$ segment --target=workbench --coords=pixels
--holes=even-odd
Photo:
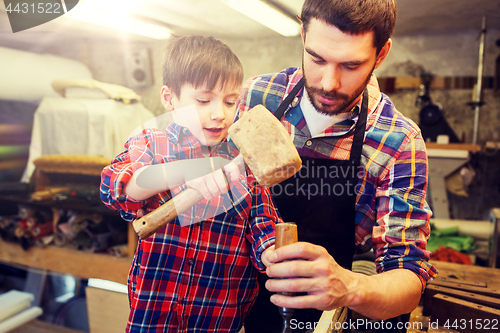
[[[14,264],[48,271],[52,271],[67,274],[86,279],[95,278],[117,282],[123,284],[127,284],[128,272],[132,259],[131,257],[115,257],[110,255],[97,253],[91,253],[53,246],[48,246],[44,248],[36,247],[32,247],[27,250],[23,250],[19,244],[5,242],[0,239],[0,261],[9,264]]]
[[[82,331],[76,330],[57,325],[38,320],[33,320],[9,332],[12,333],[35,333],[33,332],[40,333],[85,333]]]
[[[436,261],[430,261],[439,270],[439,277],[457,276],[465,279],[479,281],[486,283],[488,287],[500,289],[500,269],[470,265],[465,265]],[[422,315],[422,303],[411,313],[410,321],[413,325],[414,329],[408,329],[406,333],[419,333],[423,332],[440,333],[450,333],[459,332],[459,331],[442,327],[436,328],[430,328],[428,323],[432,322],[432,318]],[[489,330],[492,332],[497,330]]]

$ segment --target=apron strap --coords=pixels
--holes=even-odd
[[[354,165],[360,166],[361,155],[366,125],[368,109],[368,92],[367,88],[364,89],[361,108],[358,119],[355,129],[350,157],[350,160],[354,162]]]
[[[279,120],[280,120],[299,91],[302,88],[303,84],[303,76],[297,83],[295,87],[292,90],[280,104],[278,108],[274,114],[277,118]]]

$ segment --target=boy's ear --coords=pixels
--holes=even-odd
[[[169,87],[165,85],[161,87],[161,101],[164,107],[167,111],[171,111],[174,110],[174,107],[172,103],[173,93]]]

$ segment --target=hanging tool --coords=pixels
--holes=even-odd
[[[475,110],[474,116],[474,120],[473,137],[472,144],[477,144],[479,120],[480,107],[485,103],[481,101],[482,89],[483,74],[484,60],[484,50],[486,30],[486,18],[487,17],[483,16],[482,21],[482,25],[480,37],[479,54],[478,71],[477,82],[473,96],[473,101],[468,104]]]

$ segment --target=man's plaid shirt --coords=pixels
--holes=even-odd
[[[257,271],[265,269],[260,259],[262,252],[274,243],[274,224],[281,221],[270,197],[268,190],[258,186],[251,175],[242,176],[240,182],[236,182],[231,189],[233,207],[226,212],[189,226],[181,227],[177,218],[145,240],[140,238],[129,274],[129,297],[131,310],[126,332],[237,332],[241,329],[244,317],[253,303],[258,292]],[[128,140],[125,145],[125,151],[117,156],[102,172],[101,199],[110,208],[119,211],[125,220],[132,221],[141,207],[149,213],[183,190],[185,185],[158,194],[145,201],[137,201],[123,194],[123,187],[131,178],[134,171],[146,165],[165,163],[180,160],[204,157],[198,141],[187,129],[171,123],[165,131],[146,129],[139,135]],[[220,208],[223,199],[228,199],[226,195],[208,201],[204,200],[182,215],[187,219]],[[212,156],[220,156],[230,159],[236,153],[228,148],[226,140],[212,150]]]
[[[365,137],[362,152],[361,163],[364,170],[358,174],[358,192],[356,201],[355,236],[355,244],[358,252],[366,252],[373,248],[378,272],[399,268],[412,270],[420,279],[424,289],[427,279],[437,276],[437,271],[428,261],[431,252],[425,250],[430,230],[429,220],[431,216],[431,212],[425,200],[427,185],[427,158],[425,145],[418,127],[410,120],[397,111],[388,97],[380,92],[376,78],[373,76],[368,85],[369,103]],[[348,160],[352,144],[354,128],[357,121],[361,100],[350,113],[348,119],[329,127],[312,138],[299,104],[287,111],[281,122],[290,134],[300,155],[309,157]],[[291,91],[303,75],[301,68],[288,68],[281,72],[257,77],[250,79],[244,84],[236,119],[255,105],[262,104],[274,113],[285,95]],[[302,98],[304,89],[300,90],[298,98]]]

